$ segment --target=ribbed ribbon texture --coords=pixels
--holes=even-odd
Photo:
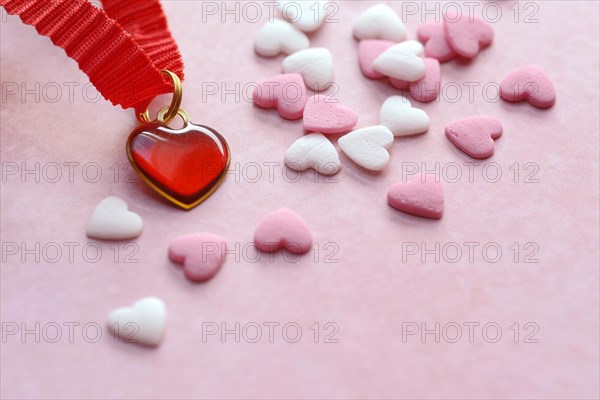
[[[175,73],[183,80],[183,62],[177,46],[169,31],[166,19],[158,0],[103,0],[104,10],[98,8],[86,0],[0,0],[0,5],[6,9],[7,13],[18,15],[24,23],[35,27],[39,34],[49,37],[55,45],[64,49],[68,56],[76,60],[81,70],[87,74],[91,82],[104,97],[115,105],[120,105],[124,108],[134,107],[137,112],[143,112],[156,96],[173,91],[172,83],[159,71],[165,68]]]

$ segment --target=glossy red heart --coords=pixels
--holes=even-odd
[[[173,129],[157,123],[148,123],[139,127],[132,132],[127,143],[127,150],[130,161],[142,178],[157,192],[172,202],[185,209],[189,210],[202,202],[217,188],[223,179],[229,166],[230,152],[226,141],[219,133],[209,127],[187,123],[182,129]]]

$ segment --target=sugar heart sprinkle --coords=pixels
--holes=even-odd
[[[311,168],[324,175],[333,175],[339,172],[341,165],[338,153],[334,146],[325,136],[320,133],[311,133],[299,139],[293,143],[287,151],[285,157],[285,164],[290,168],[297,171],[303,171]]]
[[[304,112],[304,117],[303,121],[305,130],[313,132],[317,132],[325,134],[332,134],[348,132],[355,126],[358,120],[358,114],[349,108],[339,105],[339,101],[331,97],[320,95],[315,95],[308,99]]]
[[[503,128],[501,122],[495,118],[487,116],[479,116],[462,119],[447,125],[445,131],[446,135],[460,150],[474,158],[481,159],[487,158],[493,155],[495,147],[495,140],[503,134]]]
[[[130,307],[123,307],[113,310],[108,317],[107,325],[111,331],[125,343],[135,343],[148,346],[158,346],[163,339],[166,322],[166,308],[164,303],[161,299],[154,297],[146,297],[137,301]]]
[[[184,273],[187,279],[196,282],[205,282],[213,278],[220,270],[224,262],[227,249],[225,238],[209,233],[196,233],[178,237],[172,241],[169,247],[168,254],[171,261],[175,263],[183,266]]]
[[[438,219],[442,218],[444,209],[444,197],[443,186],[436,179],[436,177],[430,174],[424,175],[416,175],[410,181],[397,183],[390,188],[388,192],[388,202],[390,206],[400,211],[425,218]]]
[[[294,254],[303,254],[309,251],[313,243],[312,235],[307,225],[301,217],[293,211],[287,208],[282,208],[267,215],[255,230],[254,239],[255,247],[263,252],[272,253],[282,248]]]
[[[95,209],[87,226],[86,232],[89,237],[105,240],[120,240],[133,239],[137,237],[142,233],[143,227],[143,222],[141,217],[137,214],[128,210],[128,205],[124,200],[116,196],[110,196],[101,201]]]

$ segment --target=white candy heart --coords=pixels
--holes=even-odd
[[[380,73],[390,77],[409,82],[414,82],[419,80],[424,77],[426,70],[426,65],[422,57],[424,50],[423,46],[419,41],[410,40],[391,47],[376,58],[373,64],[373,69]]]
[[[282,67],[284,73],[297,73],[302,76],[307,87],[316,91],[321,91],[327,89],[333,82],[334,75],[333,64],[333,59],[329,50],[325,48],[311,48],[302,50],[288,56],[283,60]]]
[[[338,143],[345,154],[356,163],[364,168],[375,171],[381,170],[388,164],[390,157],[387,150],[391,147],[394,137],[391,131],[385,126],[378,125],[360,129],[352,132],[340,138]]]
[[[388,40],[398,42],[402,41],[406,39],[406,30],[402,21],[396,13],[388,6],[384,4],[380,4],[371,7],[362,13],[354,23],[353,32],[354,36],[359,40],[368,39],[375,39]]]
[[[426,132],[429,128],[430,120],[427,114],[423,110],[411,107],[411,102],[406,98],[402,96],[391,96],[383,104],[380,111],[380,125],[388,127],[393,134],[397,137],[417,134]]]
[[[113,310],[108,317],[108,326],[115,334],[124,341],[130,343],[138,343],[156,347],[161,342],[164,333],[166,318],[166,308],[164,303],[161,299],[154,297],[145,297],[135,302],[132,307],[123,307]]]
[[[254,42],[254,48],[256,53],[265,57],[272,57],[281,53],[290,54],[309,47],[309,39],[304,33],[296,29],[287,22],[279,19],[275,19],[266,23],[258,32]]]
[[[291,23],[299,29],[305,32],[313,32],[321,27],[327,16],[330,6],[328,1],[319,1],[315,0],[307,1],[296,1],[278,1],[278,7],[282,14],[284,19]]]
[[[341,164],[338,153],[330,141],[322,133],[311,133],[299,139],[293,143],[287,151],[285,157],[285,164],[290,168],[297,171],[303,171],[311,168],[324,175],[333,175],[339,172]]]
[[[106,240],[117,240],[132,239],[137,237],[141,234],[143,227],[143,222],[140,216],[134,212],[128,211],[127,203],[119,197],[111,196],[103,200],[97,205],[87,226],[86,232],[89,237]]]

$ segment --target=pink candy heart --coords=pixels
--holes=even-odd
[[[490,24],[481,19],[465,14],[458,15],[448,14],[444,16],[444,24],[446,35],[446,39],[454,51],[463,57],[470,58],[475,57],[481,48],[488,46],[492,43],[494,32]]]
[[[423,102],[431,102],[437,98],[441,89],[441,69],[438,60],[433,58],[425,58],[424,60],[426,69],[425,76],[421,79],[415,82],[408,82],[390,77],[390,83],[397,88],[408,91],[415,100]],[[384,78],[386,76],[373,69],[373,62],[379,55],[397,43],[381,40],[362,40],[359,45],[359,59],[361,70],[366,77],[374,79]]]
[[[501,122],[492,117],[484,116],[477,116],[464,119],[454,122],[446,126],[445,131],[447,136],[460,150],[474,158],[481,159],[489,157],[494,153],[495,144],[494,140],[502,135],[503,129]]]
[[[263,108],[276,108],[279,114],[284,118],[292,120],[302,118],[307,98],[304,81],[301,75],[294,73],[277,75],[263,82],[256,87],[253,93],[253,100],[256,105]]]
[[[207,233],[197,233],[188,235],[181,236],[172,241],[168,251],[169,257],[174,263],[183,265],[184,273],[187,279],[198,282],[204,282],[210,280],[220,269],[225,259],[226,249],[226,243],[225,239],[219,236]]]
[[[442,186],[433,175],[415,175],[408,183],[401,182],[394,185],[388,190],[388,201],[389,205],[398,210],[421,217],[436,219],[442,218],[444,209],[444,194]]]
[[[293,211],[286,208],[282,208],[267,215],[259,225],[255,231],[254,240],[255,247],[262,251],[271,253],[276,251],[281,248],[285,248],[290,252],[296,254],[303,254],[309,251],[313,243],[312,235],[308,227],[301,217]]]
[[[418,29],[417,35],[419,40],[424,44],[425,50],[425,56],[428,57],[437,59],[441,63],[449,61],[457,57],[457,53],[452,48],[447,41],[445,29],[443,23],[428,22],[421,25]]]
[[[527,100],[532,105],[538,108],[551,108],[555,103],[556,97],[556,93],[554,85],[544,70],[538,66],[532,65],[528,65],[516,69],[509,74],[502,82],[500,86],[500,94],[503,99],[510,102],[517,102]]]
[[[438,60],[434,58],[425,58],[424,60],[426,68],[425,76],[420,80],[416,82],[407,82],[391,78],[390,81],[393,86],[400,89],[409,91],[412,97],[416,100],[422,102],[431,102],[437,98],[441,89],[441,68]]]
[[[373,64],[376,58],[386,50],[395,45],[395,42],[384,40],[367,39],[360,41],[358,50],[359,56],[359,64],[362,72],[367,78],[376,79],[380,79],[386,76],[378,72],[373,69]]]
[[[310,98],[307,103],[304,112],[304,129],[308,131],[329,134],[341,133],[350,131],[356,124],[358,120],[358,114],[351,109],[338,105],[337,100],[323,95],[315,95]]]

